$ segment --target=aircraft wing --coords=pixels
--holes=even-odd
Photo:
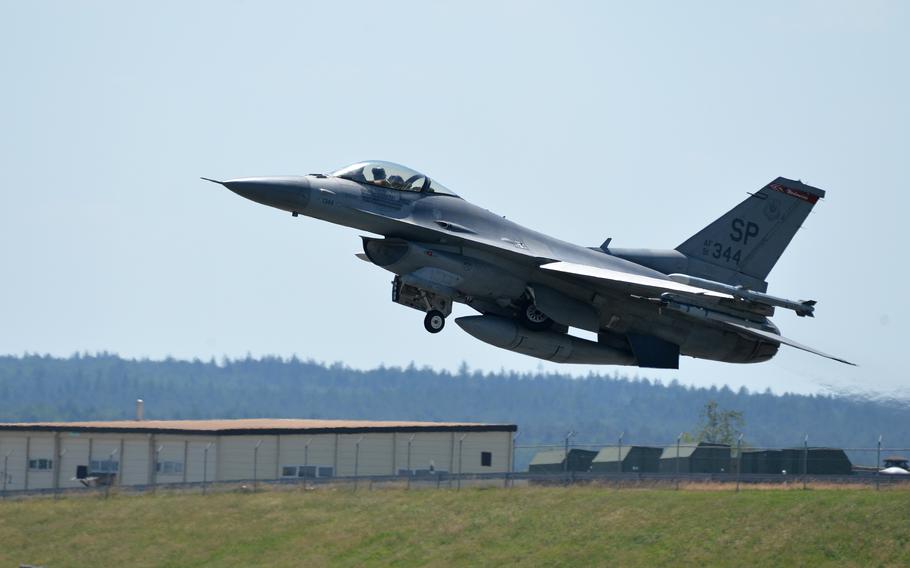
[[[767,331],[753,328],[730,322],[719,322],[719,323],[745,335],[758,339],[763,339],[786,345],[852,366],[857,366],[856,364],[848,361],[820,351],[774,333]]]
[[[664,292],[679,292],[722,299],[733,299],[732,295],[713,291],[698,287],[679,283],[671,280],[630,273],[600,267],[560,261],[541,265],[540,268],[548,271],[575,275],[615,289],[624,290],[634,294],[657,297]]]
[[[667,278],[660,278],[600,267],[569,262],[539,256],[524,248],[520,248],[509,242],[496,240],[474,234],[456,234],[451,231],[426,227],[407,219],[398,219],[390,220],[368,211],[361,211],[389,224],[384,235],[429,242],[444,241],[450,244],[468,244],[499,254],[503,254],[517,261],[536,266],[553,274],[561,274],[573,279],[581,279],[591,283],[600,288],[606,288],[610,291],[645,297],[657,297],[666,292],[674,292],[712,298],[716,300],[727,299],[734,299],[732,295],[674,281]]]

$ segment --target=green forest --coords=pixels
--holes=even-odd
[[[555,374],[473,373],[464,365],[458,373],[412,367],[354,370],[339,364],[325,365],[310,361],[272,357],[217,361],[129,360],[109,353],[58,358],[47,356],[0,357],[0,422],[31,421],[133,419],[136,398],[144,398],[146,419],[186,419],[272,417],[448,421],[479,421],[518,424],[521,444],[558,443],[568,430],[577,431],[576,443],[611,443],[624,431],[624,444],[672,444],[681,432],[696,432],[706,403],[714,400],[720,409],[740,413],[746,443],[755,446],[801,446],[807,433],[813,446],[873,447],[881,434],[889,447],[910,447],[910,407],[893,402],[878,402],[837,396],[780,394],[725,388],[697,388],[617,375],[594,375],[578,378]]]

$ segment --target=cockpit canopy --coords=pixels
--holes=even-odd
[[[382,161],[368,161],[354,164],[334,172],[330,175],[353,181],[402,191],[421,192],[453,196],[458,197],[455,193],[425,175],[404,166],[390,162]]]

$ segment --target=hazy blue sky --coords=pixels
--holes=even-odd
[[[436,337],[422,329],[422,314],[390,302],[390,274],[353,258],[359,247],[358,232],[262,207],[197,178],[325,172],[362,159],[388,159],[422,170],[468,199],[536,229],[588,246],[613,236],[615,246],[673,247],[778,175],[796,178],[829,191],[770,276],[770,293],[820,301],[814,321],[782,312],[775,320],[787,336],[860,363],[856,369],[786,348],[770,363],[745,367],[684,359],[678,372],[639,371],[641,375],[699,385],[726,383],[760,389],[815,391],[825,387],[893,392],[906,386],[908,245],[908,189],[910,174],[910,4],[903,2],[450,2],[319,2],[0,2],[0,171],[2,178],[0,209],[0,353],[110,351],[133,357],[210,357],[273,354],[342,362],[358,367],[414,364],[454,369],[464,360],[474,368],[534,370],[541,362],[474,341],[453,324]],[[541,367],[585,374],[589,368],[546,365]]]

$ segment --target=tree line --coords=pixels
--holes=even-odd
[[[145,399],[146,419],[248,418],[252,417],[495,422],[518,424],[521,444],[558,442],[567,431],[578,431],[577,442],[610,443],[622,432],[626,444],[670,443],[682,432],[697,432],[708,403],[747,421],[739,426],[751,446],[791,446],[801,444],[807,432],[814,445],[871,447],[882,433],[888,446],[908,447],[910,439],[906,426],[910,413],[906,405],[829,395],[776,394],[723,387],[699,388],[611,374],[575,378],[553,373],[473,372],[465,365],[456,373],[416,367],[355,370],[340,364],[327,365],[305,360],[270,357],[215,361],[131,360],[106,353],[59,358],[33,355],[0,357],[0,422],[133,419],[135,398]],[[726,422],[710,423],[726,439]]]

